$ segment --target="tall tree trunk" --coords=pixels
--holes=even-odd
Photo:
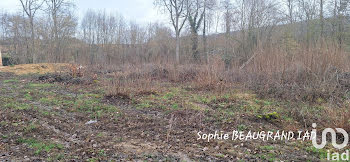
[[[52,13],[53,23],[54,23],[53,26],[54,30],[53,28],[54,32],[54,47],[55,45],[54,55],[56,59],[55,60],[56,64],[58,62],[60,62],[59,49],[59,45],[58,40],[59,42],[58,30],[57,15],[56,11],[55,10],[56,6],[54,6],[54,9]],[[54,3],[53,5],[55,5]]]
[[[37,63],[37,57],[35,43],[35,39],[34,22],[34,18],[36,13],[41,7],[43,3],[43,1],[41,2],[37,0],[20,0],[20,2],[22,6],[22,8],[25,14],[28,16],[31,35],[30,38],[31,38],[30,43],[27,43],[27,46],[31,45],[31,48],[28,48],[27,52],[29,53],[31,57],[29,62],[33,63]]]
[[[200,58],[198,48],[198,33],[194,31],[193,30],[191,35],[192,43],[192,50],[193,58],[195,62],[199,62],[200,60]]]
[[[205,56],[205,60],[208,65],[209,62],[209,57],[207,51],[207,40],[206,31],[207,27],[206,16],[206,0],[204,1],[204,5],[203,20],[203,51]]]
[[[176,64],[179,64],[180,62],[180,35],[177,31],[176,36]]]
[[[323,9],[324,5],[323,7],[324,1],[325,0],[320,0],[320,23],[321,29],[320,33],[321,31],[320,35],[321,33],[321,38],[323,38],[324,34],[324,20]]]
[[[30,19],[31,37],[31,45],[32,47],[30,51],[31,51],[33,61],[32,59],[33,64],[34,63],[38,63],[37,56],[35,48],[36,48],[35,45],[35,37],[34,24],[33,20],[34,21],[32,17]]]
[[[2,57],[1,48],[0,50],[0,66],[3,66],[2,61]]]

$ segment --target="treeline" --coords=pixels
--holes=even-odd
[[[331,47],[340,51],[348,51],[349,43],[349,0],[213,0],[154,0],[155,7],[163,14],[169,16],[169,24],[153,23],[143,25],[127,20],[120,14],[91,10],[87,11],[80,21],[75,11],[76,7],[71,0],[20,0],[23,9],[15,14],[4,11],[0,14],[1,45],[6,48],[6,53],[11,56],[15,63],[66,62],[73,62],[89,64],[124,64],[129,63],[136,64],[153,62],[182,64],[189,63],[210,63],[212,57],[221,58],[227,70],[235,67],[244,68],[256,59],[262,53],[270,53],[277,52],[291,60],[300,54],[313,49]]]
[[[74,7],[74,4],[68,1],[62,0],[19,0],[23,11],[15,13],[2,12],[0,15],[1,21],[1,42],[2,46],[5,46],[7,53],[11,56],[13,63],[25,63],[54,62],[63,62],[69,60],[68,56],[75,50],[75,45],[79,42],[75,37],[77,33],[78,20],[73,11]]]

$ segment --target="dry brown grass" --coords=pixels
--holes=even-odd
[[[107,95],[112,96],[125,96],[138,95],[146,93],[155,93],[160,89],[159,82],[153,78],[151,72],[150,74],[150,69],[146,69],[139,66],[126,66],[121,69],[117,70],[110,74],[111,80],[107,81],[106,84],[109,88],[107,90]]]
[[[268,95],[285,99],[291,99],[297,101],[314,102],[320,98],[329,101],[339,102],[345,94],[347,89],[350,85],[347,81],[350,81],[350,76],[348,75],[350,71],[350,63],[349,53],[345,52],[330,44],[322,44],[311,49],[303,48],[288,53],[282,48],[275,48],[267,50],[258,50],[259,53],[249,66],[244,69],[244,72],[249,75],[247,85],[263,95],[263,96]]]
[[[349,103],[350,99],[349,91],[350,85],[350,54],[340,49],[332,44],[323,43],[311,48],[301,48],[288,53],[282,48],[276,48],[265,50],[256,50],[259,52],[252,62],[242,71],[248,76],[241,76],[246,78],[246,86],[255,91],[261,97],[272,97],[286,101],[292,101],[298,104],[290,110],[294,117],[307,125],[316,121],[321,123],[326,127],[338,127],[350,130],[350,123],[349,119],[350,113],[350,107]],[[312,110],[312,107],[319,107],[323,110]],[[301,104],[308,105],[306,108],[300,107]]]
[[[235,67],[229,70],[225,69],[224,61],[218,56],[211,57],[209,64],[185,64],[176,66],[172,64],[152,64],[126,65],[113,70],[113,87],[117,87],[116,91],[125,91],[133,86],[146,91],[154,89],[155,81],[168,82],[180,84],[190,84],[193,88],[201,90],[210,90],[221,91],[234,85],[243,84],[259,93],[263,96],[270,96],[285,99],[291,99],[297,101],[315,102],[319,99],[327,100],[337,102],[343,97],[347,86],[350,86],[347,82],[350,78],[350,73],[349,54],[330,45],[325,45],[309,50],[303,48],[292,53],[288,53],[282,48],[264,49],[256,50],[257,55],[242,69]]]
[[[136,95],[148,93],[155,93],[162,90],[162,87],[167,86],[172,86],[170,84],[185,85],[197,90],[209,90],[221,92],[224,91],[225,87],[228,87],[232,84],[226,80],[224,70],[224,64],[217,58],[211,64],[205,65],[190,64],[174,66],[176,65],[149,64],[139,65],[130,65],[119,67],[113,71],[110,75],[113,79],[106,84],[109,86],[107,94],[110,95],[116,94],[117,95],[125,94],[130,95]]]
[[[53,73],[63,71],[67,71],[70,64],[52,64],[45,63],[41,64],[24,64],[12,66],[6,66],[0,67],[0,72],[4,72],[13,73],[17,75],[36,74],[40,74]]]
[[[225,63],[219,55],[211,57],[209,64],[184,64],[175,66],[174,64],[151,64],[127,65],[111,70],[112,80],[108,84],[108,95],[126,96],[155,93],[162,90],[162,87],[173,84],[189,86],[192,90],[207,91],[214,91],[220,93],[233,89],[237,86],[255,91],[259,97],[272,97],[284,101],[292,101],[296,103],[290,110],[290,114],[296,119],[302,121],[306,125],[316,121],[321,122],[323,126],[338,126],[349,130],[350,126],[348,119],[350,115],[349,106],[346,102],[350,101],[349,95],[350,79],[350,63],[349,53],[339,49],[331,44],[322,44],[309,49],[303,48],[288,52],[282,48],[276,47],[268,49],[260,49],[256,50],[256,56],[242,69],[238,65],[229,70],[225,69]],[[316,117],[312,108],[319,105],[325,108],[318,112],[322,116]],[[300,107],[300,105],[309,105],[305,107]]]

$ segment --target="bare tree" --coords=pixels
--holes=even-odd
[[[7,44],[8,44],[7,49],[9,49],[8,53],[12,53],[12,60],[18,63],[32,63],[33,61],[33,57],[30,52],[32,48],[31,46],[31,42],[30,37],[28,41],[28,35],[30,35],[30,31],[27,17],[20,13],[10,14],[12,13],[7,13],[2,15],[2,23],[1,21],[3,35],[3,39],[6,40]],[[2,42],[0,42],[0,45],[2,45]]]
[[[37,12],[41,7],[43,5],[43,1],[39,0],[20,0],[24,13],[26,14],[29,20],[29,22],[31,33],[31,50],[30,50],[32,54],[32,62],[35,63],[37,62],[37,58],[35,50],[35,39],[34,22],[34,18]]]
[[[58,57],[59,49],[59,42],[58,19],[58,13],[59,9],[63,6],[64,2],[64,0],[46,0],[46,2],[48,6],[48,10],[51,14],[51,17],[53,21],[53,26],[54,44],[54,48],[55,50],[53,55],[56,57],[55,61],[58,61],[59,55]]]
[[[316,0],[298,0],[299,12],[299,16],[301,21],[305,21],[306,25],[306,38],[307,46],[309,46],[311,42],[311,39],[314,38],[315,32],[313,20],[316,18],[318,9],[318,5]]]
[[[240,67],[243,67],[253,59],[256,55],[255,50],[258,48],[268,47],[267,46],[271,41],[271,34],[274,28],[279,21],[280,17],[278,11],[278,2],[271,0],[237,0],[233,3],[234,7],[234,18],[233,20],[237,21],[236,26],[235,26],[239,32],[237,35],[237,39],[233,39],[238,43],[238,46],[234,49],[234,53],[237,61],[241,64],[244,64]]]
[[[348,0],[332,0],[329,4],[333,7],[328,7],[333,10],[332,12],[333,19],[332,23],[333,37],[337,42],[340,48],[343,48],[344,40],[345,42],[346,29],[345,25],[347,20],[346,20],[349,15],[349,9],[350,1]]]
[[[293,24],[295,21],[295,15],[294,17],[295,13],[295,0],[286,0],[287,12],[287,16],[290,24]]]
[[[209,59],[207,49],[207,31],[209,28],[209,23],[208,19],[213,15],[208,14],[211,12],[209,11],[213,11],[215,6],[216,6],[216,0],[204,0],[203,3],[203,54],[204,52],[206,62],[209,63]]]
[[[188,10],[187,9],[188,4],[188,0],[155,0],[155,5],[167,11],[170,17],[172,25],[175,31],[176,39],[176,63],[179,64],[180,62],[180,35],[183,28],[188,18],[189,14]]]
[[[233,7],[231,2],[229,1],[231,0],[226,0],[222,2],[222,7],[224,10],[224,16],[225,30],[226,36],[230,35],[231,30],[232,26],[233,13],[232,10]]]
[[[198,31],[202,24],[202,23],[204,16],[204,9],[203,5],[205,5],[200,1],[202,0],[192,0],[189,4],[188,9],[189,13],[189,17],[188,18],[191,31],[192,48],[192,52],[193,58],[195,62],[198,62],[200,59],[198,48]]]
[[[227,71],[231,66],[232,56],[230,45],[231,41],[230,41],[232,25],[233,15],[232,9],[233,7],[231,2],[229,1],[231,0],[226,0],[222,2],[222,7],[224,11],[224,15],[225,39],[225,48],[224,57],[225,67]]]
[[[47,10],[51,17],[52,21],[52,27],[54,40],[53,42],[54,46],[54,50],[53,54],[55,58],[55,62],[61,62],[60,49],[62,41],[62,38],[64,38],[65,34],[71,34],[71,30],[64,32],[66,28],[67,29],[71,29],[75,28],[76,24],[75,19],[70,10],[74,5],[68,0],[45,0],[47,6]]]
[[[325,0],[321,0],[319,1],[320,5],[320,29],[321,27],[320,32],[321,37],[325,36],[324,35],[324,23],[325,25],[324,18],[324,4]]]

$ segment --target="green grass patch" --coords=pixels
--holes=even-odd
[[[0,121],[0,126],[4,126],[8,125],[8,122],[6,121]]]
[[[7,135],[2,135],[1,137],[2,139],[6,139],[10,137]]]
[[[21,110],[27,110],[33,108],[34,110],[34,106],[30,105],[30,104],[15,102],[11,102],[6,104],[5,103],[4,108],[10,109]]]
[[[11,79],[7,80],[5,80],[2,82],[6,84],[11,83],[16,83],[20,82],[16,79]]]
[[[29,88],[40,88],[38,89],[53,87],[54,85],[53,84],[43,83],[44,84],[36,83],[30,83],[26,86]]]
[[[148,101],[143,101],[143,102],[136,105],[136,108],[139,109],[145,109],[153,107],[152,106],[150,102]]]
[[[261,146],[260,149],[263,150],[274,150],[276,148],[273,146]]]
[[[276,112],[271,112],[273,113],[270,113],[262,115],[258,115],[257,117],[261,119],[270,120],[275,120],[280,118],[280,114]]]
[[[17,140],[17,143],[24,144],[28,145],[30,148],[34,149],[35,156],[36,155],[38,155],[42,153],[43,152],[49,153],[54,149],[62,150],[64,147],[64,146],[60,144],[50,143],[43,142],[33,139],[32,139],[21,138]]]
[[[212,102],[215,102],[217,100],[218,96],[212,95],[213,96],[205,95],[200,95],[194,94],[193,97],[194,98],[193,102],[196,102],[204,104],[208,104]]]
[[[38,101],[41,103],[47,105],[61,105],[62,102],[57,98],[55,97],[47,97],[49,98],[45,97],[43,98],[42,98]]]
[[[42,115],[46,116],[50,116],[50,112],[48,111],[47,111],[41,110],[43,111],[39,111]]]
[[[276,156],[274,153],[268,153],[264,154],[259,154],[256,156],[265,161],[273,162],[277,161]]]
[[[310,147],[306,147],[306,151],[317,156],[321,159],[325,159],[327,158],[327,154],[328,152],[324,149],[318,149],[313,146],[308,146]]]
[[[247,126],[243,124],[241,124],[237,126],[238,131],[245,131],[247,128]]]
[[[29,101],[32,101],[33,99],[32,95],[29,93],[25,94],[24,93],[24,98]]]
[[[98,151],[98,155],[103,157],[107,156],[107,155],[104,149]]]
[[[25,127],[24,130],[26,132],[31,132],[37,129],[38,127],[38,125],[34,123],[31,123]]]
[[[85,112],[90,114],[90,117],[96,118],[100,118],[101,117],[107,113],[114,115],[121,115],[116,113],[119,109],[116,107],[112,105],[102,103],[101,100],[101,96],[96,94],[86,94],[82,95],[79,95],[77,100],[75,102],[67,101],[66,104],[71,104],[72,102],[72,107],[73,109],[81,112]]]

